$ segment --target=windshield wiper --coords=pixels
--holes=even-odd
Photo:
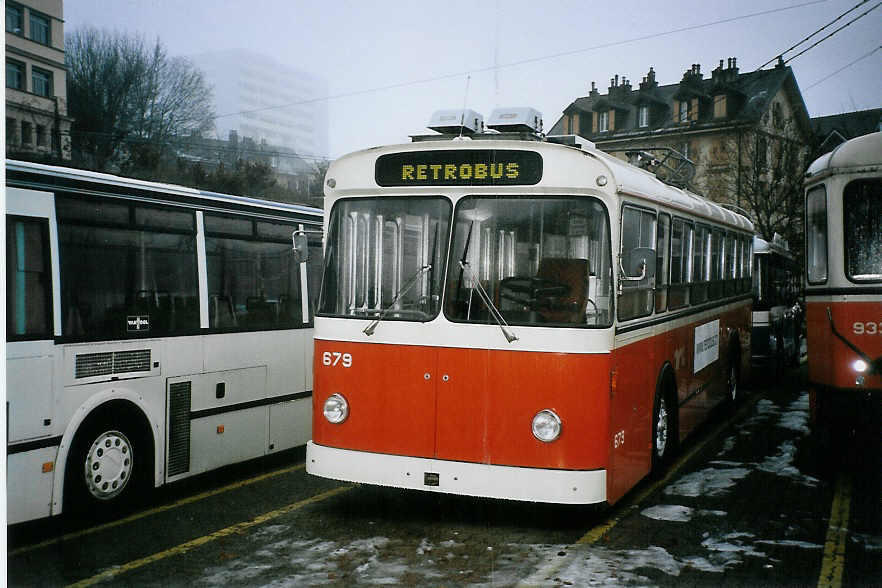
[[[491,315],[499,326],[503,334],[509,343],[519,340],[519,339],[505,320],[501,313],[492,301],[490,297],[483,287],[478,279],[474,275],[468,262],[464,262],[463,260],[459,260],[460,267],[464,273],[467,266],[469,269],[469,280],[475,285],[474,289],[478,294],[479,297],[488,309]]]
[[[424,272],[432,269],[432,264],[428,264],[418,268],[413,275],[396,294],[393,299],[367,327],[363,331],[367,336],[371,336],[379,323],[398,301],[405,293],[410,290]]]

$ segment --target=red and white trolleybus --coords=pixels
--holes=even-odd
[[[877,132],[847,141],[818,159],[808,168],[806,179],[806,307],[810,400],[816,425],[825,428],[834,417],[844,417],[854,423],[853,418],[878,417],[882,400],[882,133]]]
[[[414,143],[368,149],[337,159],[327,172],[324,270],[315,323],[313,438],[307,448],[307,472],[323,477],[397,487],[517,500],[579,504],[615,502],[660,462],[721,402],[738,395],[738,380],[749,370],[751,221],[686,191],[662,183],[653,174],[604,153],[579,137],[542,138],[527,119],[518,127],[518,116],[533,109],[494,112],[500,133],[476,132],[463,141],[459,124],[451,135],[416,137]]]

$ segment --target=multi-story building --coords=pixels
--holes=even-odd
[[[70,130],[72,119],[67,116],[65,56],[64,58],[63,0],[7,0],[5,4],[6,35],[6,149],[9,156],[43,155],[55,159],[70,159]]]
[[[191,60],[205,75],[206,79],[213,88],[217,115],[216,126],[218,138],[226,138],[232,130],[240,137],[249,137],[258,142],[294,150],[305,158],[326,157],[328,152],[327,85],[324,80],[310,73],[283,65],[268,57],[250,51],[237,49],[191,56]]]
[[[812,131],[807,111],[792,70],[780,61],[775,68],[741,73],[734,57],[725,64],[722,60],[706,79],[697,63],[687,70],[679,83],[659,86],[653,67],[635,89],[627,78],[613,77],[606,94],[601,94],[593,82],[588,96],[578,98],[568,106],[549,133],[554,134],[578,134],[594,142],[598,148],[624,158],[636,151],[648,152],[658,174],[715,200],[747,210],[763,233],[785,232],[784,227],[796,222],[791,239],[798,237],[797,205],[801,208],[801,182],[812,140]],[[686,166],[671,153],[689,159]]]

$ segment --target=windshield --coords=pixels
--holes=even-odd
[[[495,324],[494,311],[482,301],[481,286],[507,323],[514,325],[609,326],[612,320],[611,304],[612,282],[608,215],[603,205],[594,198],[558,196],[554,197],[466,197],[457,206],[446,289],[445,315],[453,321]]]
[[[334,205],[329,220],[324,275],[317,313],[321,315],[427,321],[436,316],[440,308],[441,282],[444,273],[443,262],[447,248],[451,210],[450,202],[440,197],[396,197],[396,198],[340,200]]]
[[[844,217],[846,263],[847,275],[853,282],[875,282],[882,281],[882,181],[877,179],[852,181],[845,189],[844,196],[845,219]]]

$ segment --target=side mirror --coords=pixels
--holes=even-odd
[[[656,253],[654,249],[645,247],[631,249],[623,256],[622,263],[623,279],[628,280],[642,280],[655,277],[656,271]]]
[[[309,257],[308,240],[306,233],[303,231],[294,231],[292,234],[292,240],[294,259],[296,263],[303,263],[307,261]]]

